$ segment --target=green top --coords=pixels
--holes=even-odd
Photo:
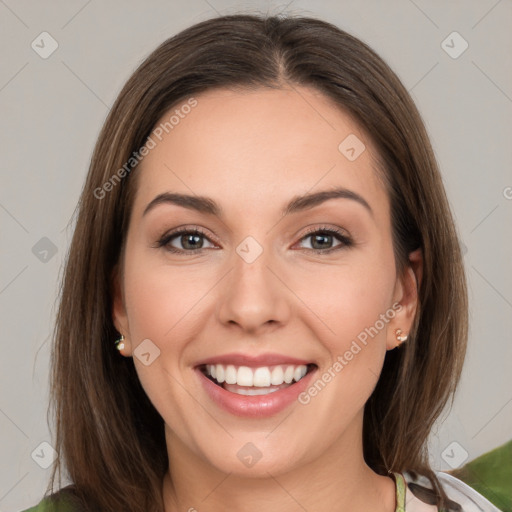
[[[448,472],[453,476],[463,481],[484,496],[495,505],[504,512],[512,512],[512,440],[482,455],[458,469]]]
[[[396,488],[396,502],[397,506],[396,507],[395,512],[405,512],[405,504],[406,484],[403,475],[399,473],[393,473],[395,478]]]
[[[43,499],[39,504],[22,512],[74,512],[78,510],[64,497],[55,500],[48,498]]]

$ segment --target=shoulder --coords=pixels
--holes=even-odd
[[[441,471],[436,471],[435,473],[443,489],[448,497],[453,503],[449,511],[458,512],[502,512],[483,496],[459,479]],[[432,489],[430,482],[425,476],[418,475],[414,478],[410,473],[406,472],[403,474],[407,484],[406,501],[406,512],[424,512],[436,511],[437,509],[429,498],[431,495],[428,491]]]
[[[43,499],[35,506],[21,512],[81,512],[84,510],[79,503],[74,492],[73,486],[69,486],[62,489],[55,493],[48,496]]]

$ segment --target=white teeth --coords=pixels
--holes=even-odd
[[[253,374],[253,380],[252,385],[259,387],[266,387],[270,386],[271,382],[271,376],[270,371],[268,367],[260,367],[255,370]]]
[[[297,382],[306,374],[307,370],[308,369],[304,366],[299,366],[295,368],[294,373],[294,380]]]
[[[283,383],[284,381],[284,374],[283,370],[281,366],[277,366],[272,370],[271,377],[271,384],[274,385],[279,385]]]
[[[225,382],[228,384],[236,384],[237,382],[237,372],[234,366],[232,365],[228,365],[225,370]]]
[[[280,388],[268,388],[264,389],[262,388],[246,389],[242,388],[238,388],[238,389],[231,391],[237,394],[249,396],[262,395],[266,395],[276,391]]]
[[[253,386],[253,373],[251,369],[248,367],[242,366],[238,368],[236,383],[241,386]]]
[[[296,369],[292,366],[288,366],[285,371],[284,374],[284,382],[287,383],[291,383],[294,377],[294,369]]]
[[[211,374],[217,381],[217,382],[222,383],[225,381],[225,371],[223,366],[219,364],[215,366],[215,371],[216,375],[215,376]]]
[[[297,382],[303,378],[307,372],[307,365],[281,365],[269,367],[266,366],[254,368],[243,366],[237,367],[233,365],[226,365],[218,364],[216,365],[206,365],[206,373],[214,379],[220,384],[225,382],[228,385],[236,384],[239,386],[263,388],[267,388],[271,386],[279,386],[285,383],[290,385],[293,381]],[[251,389],[251,394],[264,394],[263,389],[261,393],[253,393]]]

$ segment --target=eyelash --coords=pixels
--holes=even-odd
[[[194,235],[206,238],[211,242],[207,234],[201,228],[195,227],[183,227],[166,234],[162,236],[155,246],[159,248],[165,247],[167,251],[177,254],[186,254],[195,255],[200,254],[207,249],[202,248],[195,250],[184,250],[178,249],[169,245],[170,241],[181,235]],[[303,250],[314,252],[316,254],[327,254],[345,248],[352,247],[354,243],[351,238],[346,235],[340,230],[336,228],[320,226],[320,227],[311,228],[301,237],[300,241],[310,237],[315,234],[331,235],[338,239],[341,243],[340,245],[326,249],[311,249],[307,248]]]

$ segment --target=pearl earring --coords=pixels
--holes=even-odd
[[[402,330],[400,329],[396,329],[398,330],[395,330],[396,339],[397,339],[399,343],[396,345],[398,346],[403,342],[407,340],[408,336],[406,335],[402,335]]]
[[[124,339],[125,341],[124,335],[121,335],[121,337],[115,341],[115,343],[117,350],[121,351],[122,350],[126,347],[125,346]]]

